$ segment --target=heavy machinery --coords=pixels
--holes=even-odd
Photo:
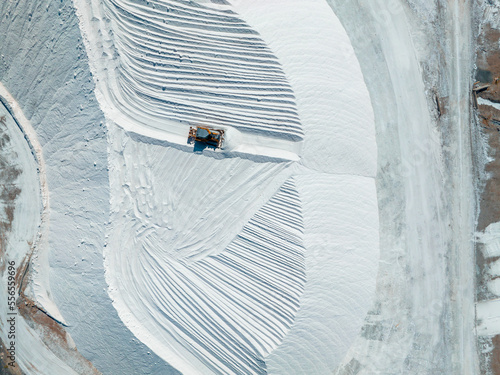
[[[210,127],[202,126],[195,127],[190,127],[188,139],[188,143],[201,142],[218,148],[222,147],[222,144],[224,140],[224,130],[220,129],[215,129]]]

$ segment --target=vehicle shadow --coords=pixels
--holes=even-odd
[[[204,149],[212,150],[216,150],[217,148],[218,147],[202,142],[195,141],[193,151],[195,153],[202,153]]]

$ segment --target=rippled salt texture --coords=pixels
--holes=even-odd
[[[218,3],[178,1],[90,1],[91,7],[83,1],[76,1],[96,82],[98,102],[108,118],[111,209],[108,242],[104,252],[108,290],[119,315],[132,332],[172,366],[185,373],[298,373],[311,370],[318,374],[331,372],[352,341],[371,302],[377,266],[378,248],[378,220],[375,188],[376,152],[373,118],[368,94],[346,33],[330,9],[320,1],[293,1],[285,6],[277,1]],[[186,142],[188,122],[221,126],[240,132],[237,140],[258,151],[259,142],[298,154],[295,163],[266,156],[250,157],[229,150],[196,152],[179,145]],[[319,363],[315,368],[309,362],[312,357]]]

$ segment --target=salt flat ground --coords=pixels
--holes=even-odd
[[[420,62],[429,40],[415,31],[413,13],[402,2],[328,1],[348,32],[349,38],[333,12],[322,1],[284,3],[276,1],[232,2],[231,6],[213,3],[106,1],[75,1],[85,45],[81,41],[71,4],[3,3],[0,8],[10,23],[2,23],[1,79],[18,100],[39,135],[46,156],[48,183],[51,191],[50,268],[53,296],[80,350],[105,373],[176,373],[175,368],[184,372],[331,373],[340,362],[339,373],[477,373],[473,345],[473,311],[471,246],[473,213],[469,166],[470,138],[466,113],[469,76],[467,2],[446,1],[446,56],[456,64],[444,64],[451,114],[440,122],[449,133],[440,132],[428,103]],[[196,153],[183,140],[190,122],[206,122],[235,134],[227,150]],[[430,4],[411,1],[412,6],[430,19],[439,13]],[[246,138],[266,141],[261,149]],[[161,44],[167,36],[170,47]]]
[[[33,245],[40,245],[39,232],[43,207],[38,165],[35,149],[28,139],[25,130],[31,127],[17,105],[8,94],[4,87],[0,85],[0,94],[8,107],[0,102],[0,116],[5,120],[0,124],[2,145],[0,155],[2,163],[2,209],[1,216],[2,226],[6,231],[2,236],[2,268],[0,308],[3,318],[0,324],[0,335],[2,342],[7,343],[6,347],[13,351],[15,357],[7,362],[15,361],[22,372],[36,374],[57,373],[76,374],[71,367],[53,353],[43,342],[34,328],[19,313],[16,304],[10,305],[8,297],[14,297],[14,302],[18,299],[17,288],[11,295],[7,286],[14,287],[9,279],[10,272],[9,265],[13,265],[15,270],[24,263],[32,252]],[[40,287],[44,276],[36,278],[37,287],[31,286],[27,292],[33,296],[42,289],[46,293],[38,296],[40,303],[47,300],[46,287]],[[44,254],[37,254],[37,262],[43,264]],[[7,318],[14,319],[14,324],[10,323]]]
[[[376,301],[359,338],[337,373],[387,374],[412,373],[479,373],[474,331],[474,294],[473,243],[476,200],[477,196],[472,184],[471,133],[469,90],[472,68],[470,2],[450,1],[434,4],[418,1],[404,2],[357,2],[356,12],[341,1],[328,1],[342,19],[357,53],[373,100],[376,121],[379,162],[377,185],[381,223],[381,258]],[[436,97],[446,100],[446,112],[439,118],[435,103]],[[369,36],[367,30],[376,30]],[[366,28],[358,28],[361,22]]]

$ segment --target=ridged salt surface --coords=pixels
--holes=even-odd
[[[265,356],[278,345],[293,321],[305,283],[305,268],[301,204],[292,179],[287,179],[291,169],[286,164],[258,163],[238,158],[225,158],[217,160],[171,148],[130,141],[122,131],[115,129],[112,133],[114,145],[112,171],[118,171],[119,181],[112,181],[112,212],[110,234],[106,257],[111,294],[118,308],[127,324],[133,327],[144,326],[170,353],[163,349],[159,352],[180,369],[190,372],[200,368],[216,373],[265,373]],[[140,330],[136,335],[150,345]],[[136,160],[148,161],[146,168]],[[189,362],[188,370],[182,360]],[[151,316],[144,322],[143,316]]]
[[[109,32],[114,47],[103,48],[109,70],[104,70],[97,87],[107,99],[106,104],[127,117],[123,123],[134,122],[136,131],[141,131],[137,126],[156,128],[168,133],[187,134],[188,123],[199,123],[227,127],[297,140],[302,139],[303,133],[298,116],[293,93],[279,62],[256,32],[230,10],[222,10],[205,6],[192,1],[175,0],[165,1],[152,0],[148,2],[137,0],[105,0],[102,5],[104,16],[112,20]]]
[[[109,293],[120,317],[136,336],[176,369],[187,374],[331,373],[359,331],[374,290],[378,252],[378,225],[375,187],[376,151],[373,118],[369,97],[347,35],[327,4],[320,1],[235,1],[232,6],[223,2],[152,1],[148,2],[77,0],[77,6],[92,69],[96,76],[98,100],[109,121],[111,210],[108,244],[104,252]],[[241,129],[241,140],[249,139],[249,131],[267,138],[267,147],[280,137],[304,141],[292,151],[300,154],[300,162],[280,162],[267,158],[248,158],[233,151],[196,153],[175,145],[161,131],[179,136],[185,143],[184,126],[178,120],[214,124],[225,122],[232,129]],[[133,132],[168,140],[167,143],[137,136]],[[180,78],[183,90],[173,81]],[[279,119],[276,124],[263,119]]]

